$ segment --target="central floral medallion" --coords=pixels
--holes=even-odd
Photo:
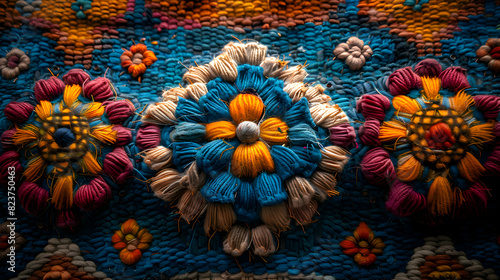
[[[183,78],[189,86],[171,89],[163,94],[163,101],[148,107],[142,122],[150,123],[137,132],[138,146],[145,149],[144,162],[159,172],[151,180],[151,187],[157,196],[176,205],[181,218],[191,222],[204,214],[204,228],[207,235],[211,235],[213,231],[229,231],[224,243],[224,251],[234,256],[239,256],[251,247],[254,255],[266,256],[276,251],[276,245],[273,234],[287,230],[293,217],[301,226],[312,222],[319,202],[335,194],[335,175],[342,170],[348,159],[346,148],[354,139],[354,130],[348,123],[348,118],[338,105],[332,104],[331,99],[320,85],[310,86],[303,81],[307,74],[301,64],[290,68],[285,62],[273,57],[266,57],[267,47],[256,43],[230,43],[224,48],[224,52],[207,65],[190,68]],[[163,130],[157,137],[163,136],[161,140],[150,137],[151,125],[164,125]],[[159,146],[150,144],[161,142]]]

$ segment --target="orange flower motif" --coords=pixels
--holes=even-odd
[[[255,178],[262,172],[274,172],[274,163],[269,150],[268,145],[282,145],[288,143],[287,133],[288,127],[285,122],[277,118],[269,118],[262,122],[260,122],[264,114],[264,105],[261,99],[256,95],[249,93],[240,93],[229,105],[229,111],[234,124],[227,121],[217,121],[206,125],[206,135],[209,140],[238,138],[241,143],[236,149],[232,157],[231,164],[231,171],[234,176],[241,178],[246,177]]]
[[[142,252],[149,248],[153,238],[147,229],[141,229],[137,222],[133,219],[130,219],[122,224],[121,229],[115,232],[111,239],[115,249],[120,250],[120,258],[122,262],[128,265],[132,265],[138,262],[142,256]]]
[[[141,77],[145,72],[147,68],[157,61],[157,59],[153,51],[147,50],[147,46],[143,44],[137,44],[130,47],[130,51],[125,49],[124,52],[120,57],[121,63],[121,67],[128,68],[128,72],[135,78],[138,78],[139,82],[141,79]]]
[[[371,229],[363,222],[361,222],[358,227],[353,233],[354,236],[349,236],[343,241],[340,244],[345,254],[354,258],[354,260],[358,265],[363,266],[369,266],[373,264],[376,260],[376,254],[382,254],[385,245],[380,238],[375,238],[375,236]]]

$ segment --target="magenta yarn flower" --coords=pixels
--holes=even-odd
[[[485,162],[480,159],[480,151],[499,142],[496,130],[498,126],[496,119],[500,111],[500,99],[495,96],[480,95],[473,97],[464,91],[471,86],[468,82],[465,69],[458,67],[450,67],[443,70],[439,63],[431,59],[425,59],[416,65],[414,71],[409,67],[397,70],[387,79],[387,87],[393,96],[391,100],[380,94],[365,95],[358,101],[357,109],[367,120],[358,133],[364,145],[379,146],[367,152],[362,161],[362,171],[369,182],[378,185],[390,185],[391,189],[386,206],[389,211],[400,216],[417,215],[430,223],[440,222],[447,218],[458,218],[472,214],[478,214],[486,208],[488,192],[482,181],[483,176],[500,174],[499,154],[496,147]]]
[[[82,70],[74,69],[62,77],[65,82],[56,77],[38,81],[35,86],[35,97],[39,103],[33,104],[26,102],[12,102],[6,106],[5,111],[7,118],[16,124],[14,131],[10,130],[5,131],[2,136],[2,145],[6,152],[1,156],[0,174],[7,172],[9,167],[16,167],[16,177],[22,180],[18,193],[21,204],[28,213],[38,215],[48,210],[53,211],[56,218],[56,226],[73,229],[79,224],[80,210],[89,211],[103,207],[111,198],[110,182],[122,185],[131,175],[133,170],[131,162],[122,147],[132,140],[131,131],[118,124],[134,114],[135,108],[128,100],[107,101],[102,103],[96,100],[106,100],[113,95],[109,80],[102,78],[92,79]],[[21,156],[26,157],[21,166]]]

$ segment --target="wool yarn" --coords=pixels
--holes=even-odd
[[[345,60],[345,63],[349,66],[350,70],[359,70],[365,65],[366,61],[370,58],[373,53],[372,49],[368,45],[364,45],[363,41],[356,37],[350,37],[346,43],[341,43],[335,48],[333,52],[336,57],[342,60]]]
[[[15,166],[21,180],[20,196],[23,206],[29,214],[41,215],[47,212],[56,217],[55,224],[66,229],[76,230],[80,222],[80,210],[93,210],[102,206],[110,200],[111,190],[104,179],[91,179],[102,175],[121,182],[131,174],[133,168],[125,152],[121,148],[121,152],[102,153],[103,149],[111,146],[120,147],[129,143],[132,139],[131,131],[122,127],[109,124],[109,119],[105,114],[105,104],[86,99],[79,82],[84,75],[75,70],[64,79],[75,84],[66,84],[55,76],[48,79],[38,81],[35,85],[35,97],[38,101],[35,106],[27,102],[11,102],[6,108],[6,113],[16,125],[13,133],[7,130],[2,137],[7,144],[2,147],[12,151],[6,151],[5,156],[11,155],[11,166]],[[22,151],[22,162],[26,164],[23,172],[19,163],[19,155],[12,150]],[[99,88],[91,88],[92,97],[103,96]],[[104,198],[98,195],[104,190]],[[77,186],[83,187],[81,191]],[[91,84],[91,80],[86,85]]]
[[[330,144],[333,143],[347,147],[354,141],[354,131],[348,124],[349,120],[344,111],[332,102],[321,85],[309,86],[302,81],[308,74],[301,65],[288,67],[286,62],[267,56],[267,48],[259,43],[238,43],[226,44],[222,53],[206,65],[189,68],[183,78],[188,84],[186,88],[171,89],[164,93],[161,102],[150,105],[141,121],[151,125],[174,126],[168,130],[170,146],[159,146],[160,138],[156,132],[156,146],[145,145],[145,128],[139,128],[136,138],[137,145],[145,150],[145,162],[158,173],[151,180],[151,187],[158,198],[176,203],[182,218],[189,222],[199,215],[204,215],[204,230],[206,234],[216,231],[228,231],[223,243],[223,250],[230,255],[239,256],[249,249],[266,257],[277,250],[271,233],[285,231],[288,227],[293,216],[298,225],[304,226],[312,222],[320,201],[336,194],[333,174],[340,173],[349,158],[345,149]],[[332,142],[323,141],[320,146],[319,129],[329,132]],[[267,247],[252,249],[250,244],[261,244]],[[239,226],[239,222],[249,223],[250,228]],[[333,176],[319,173],[321,169]],[[251,234],[255,229],[259,235]],[[312,181],[320,186],[313,186]]]
[[[83,87],[83,94],[86,98],[90,99],[93,98],[93,99],[98,101],[102,101],[106,100],[110,98],[114,95],[111,89],[110,82],[107,78],[101,77],[99,77],[84,84]]]
[[[107,203],[111,199],[112,195],[111,189],[104,180],[100,177],[96,177],[88,184],[80,187],[75,194],[74,202],[76,206],[80,207],[83,211],[89,211],[98,209]]]
[[[84,83],[91,80],[90,75],[87,73],[82,69],[70,69],[63,77],[63,81],[68,85],[79,84],[77,85],[83,86]]]
[[[500,38],[489,38],[484,45],[480,46],[476,53],[478,60],[486,64],[490,70],[496,73],[500,72]]]
[[[55,97],[59,96],[66,86],[65,83],[56,77],[52,75],[49,79],[45,80],[41,80],[36,83],[34,89],[34,94],[35,98],[39,101],[46,100],[50,101],[54,99]]]
[[[5,57],[0,58],[0,71],[4,79],[10,80],[14,79],[20,75],[20,73],[29,69],[30,62],[30,58],[21,50],[17,48],[13,48],[12,50],[7,53]]]
[[[390,212],[400,216],[415,216],[425,223],[443,223],[443,218],[456,219],[472,215],[480,215],[485,209],[487,202],[484,192],[485,188],[480,178],[487,173],[484,165],[488,162],[491,174],[495,174],[495,155],[489,162],[479,158],[475,152],[483,149],[487,146],[496,147],[494,131],[498,114],[498,105],[494,96],[479,96],[475,99],[463,90],[470,87],[464,68],[451,66],[442,71],[436,61],[424,60],[415,66],[417,72],[426,76],[419,76],[408,67],[395,71],[388,80],[387,85],[394,96],[391,106],[395,115],[382,123],[378,134],[372,133],[374,139],[367,141],[364,127],[360,137],[365,138],[365,143],[374,143],[377,137],[382,146],[371,150],[366,154],[362,162],[362,169],[367,179],[374,184],[382,184],[386,177],[392,186],[386,206]],[[397,168],[395,176],[387,176],[384,172],[393,165],[391,159],[397,160]],[[413,189],[423,181],[427,182],[425,191],[417,192]],[[358,106],[362,113],[367,117],[363,106]],[[416,88],[420,81],[422,89],[419,93]],[[476,112],[471,112],[477,98]],[[384,115],[380,114],[379,120],[386,119]],[[379,157],[385,158],[382,165]],[[392,151],[391,157],[386,150]],[[420,93],[421,98],[415,98]]]
[[[129,219],[122,224],[119,230],[115,232],[111,238],[111,240],[115,249],[120,250],[120,259],[124,264],[129,265],[133,265],[137,263],[142,257],[142,253],[149,248],[152,241],[153,237],[146,228],[141,229],[138,223],[133,219]]]
[[[35,107],[31,104],[27,102],[18,102],[12,101],[14,102],[11,102],[5,107],[4,112],[5,116],[10,120],[14,122],[20,122],[20,123],[24,122],[29,119],[29,118]]]

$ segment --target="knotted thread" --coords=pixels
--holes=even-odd
[[[75,194],[74,203],[84,211],[89,211],[98,209],[102,206],[106,204],[112,197],[112,193],[111,189],[105,181],[100,176],[95,178],[88,184],[80,187]]]

